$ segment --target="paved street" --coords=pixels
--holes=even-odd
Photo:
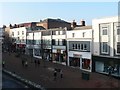
[[[8,53],[3,53],[3,61],[4,59],[6,63],[5,68],[6,69],[12,72],[14,72],[18,75],[22,77],[32,81],[46,88],[118,88],[118,85],[120,88],[120,80],[116,79],[111,77],[111,78],[105,75],[100,74],[96,73],[90,73],[90,80],[83,80],[82,77],[82,71],[81,71],[78,69],[66,66],[59,64],[54,63],[46,61],[47,62],[44,62],[41,60],[40,66],[36,66],[35,68],[35,65],[31,60],[30,58],[26,58],[28,59],[28,67],[24,67],[22,66],[22,62],[20,58],[15,57],[15,54],[13,53],[12,52],[10,56]],[[60,78],[60,73],[57,73],[57,79],[55,80],[54,81],[53,72],[54,74],[53,69],[55,68],[59,68],[63,70],[63,78]],[[46,67],[43,66],[45,65]]]
[[[2,73],[2,77],[3,75],[2,80],[3,84],[2,82],[2,87],[3,89],[10,88],[15,88],[15,90],[17,90],[19,88],[24,88],[28,87],[28,86],[16,80],[8,75],[4,73]]]

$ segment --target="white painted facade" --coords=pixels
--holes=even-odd
[[[86,29],[80,30],[82,29],[78,30],[80,29],[76,30],[73,30],[67,31],[67,45],[68,59],[67,58],[68,62],[68,65],[70,65],[70,60],[71,56],[73,58],[78,58],[79,61],[80,59],[80,67],[78,67],[82,70],[91,72],[92,68],[92,35],[93,35],[92,31],[93,33],[92,29]],[[79,44],[81,42],[91,42],[89,44],[90,50],[88,51],[81,51],[78,49],[71,50],[73,49],[70,47],[70,45],[71,43],[69,42],[76,42],[74,43]],[[83,58],[91,60],[90,61],[90,69],[89,70],[85,69],[82,68],[82,62],[83,64],[82,60]]]
[[[96,72],[108,74],[108,67],[111,66],[113,67],[113,70],[112,75],[118,76],[118,73],[120,77],[120,63],[119,65],[120,59],[120,23],[117,22],[119,22],[118,17],[119,16],[113,16],[115,17],[110,17],[95,19],[92,20],[92,27],[94,31],[93,40],[93,56],[98,58],[94,60],[95,64],[95,70]],[[105,60],[102,60],[103,59]],[[117,71],[114,71],[115,70]]]
[[[116,42],[120,42],[120,35],[117,35],[116,30],[116,26],[120,26],[119,24],[115,24],[118,22],[118,16],[114,17],[112,17],[97,19],[93,19],[92,22],[92,27],[94,31],[94,37],[93,35],[94,40],[92,41],[94,41],[93,46],[93,54],[96,55],[100,55],[100,47],[99,49],[100,45],[100,42],[109,42],[109,46],[111,47],[110,50],[110,55],[108,56],[112,57],[116,57],[114,55],[114,48],[116,51],[116,44],[117,46]],[[100,24],[103,25],[105,25],[109,27],[108,30],[108,35],[101,35],[102,33],[102,31],[100,31]]]
[[[10,29],[10,36],[16,40],[15,43],[18,44],[26,44],[26,28],[24,27],[18,27],[20,28],[16,28]]]
[[[41,47],[41,31],[37,32],[32,32],[34,33],[33,36],[34,41],[33,50],[33,57],[40,58],[41,59],[42,58],[41,55],[40,51]]]

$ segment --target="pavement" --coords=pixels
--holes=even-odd
[[[4,68],[9,71],[13,72],[20,76],[36,83],[39,84],[45,88],[119,88],[119,90],[120,90],[120,79],[117,79],[113,77],[109,77],[109,76],[97,73],[94,72],[90,73],[90,78],[91,79],[87,80],[82,79],[82,71],[80,69],[76,68],[74,68],[67,66],[55,63],[48,61],[46,61],[40,60],[40,65],[35,66],[35,63],[33,62],[34,58],[29,57],[23,58],[26,59],[28,62],[28,67],[23,67],[22,65],[22,61],[20,57],[15,57],[16,54],[15,53],[11,53],[10,56],[8,52],[2,54],[3,61],[4,59],[5,61],[5,66]],[[60,78],[60,74],[61,73],[57,72],[57,77],[55,81],[53,76],[54,72],[54,68],[62,69],[63,73],[63,78]]]

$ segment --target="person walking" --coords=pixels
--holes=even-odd
[[[24,68],[24,65],[25,61],[22,59],[22,65]]]
[[[29,62],[25,61],[25,67],[28,67],[28,63]]]
[[[63,72],[64,71],[60,70],[60,77],[63,78]]]
[[[57,71],[55,69],[54,71],[54,80],[56,80],[57,75]]]
[[[5,66],[5,61],[3,59],[2,63],[3,69]]]

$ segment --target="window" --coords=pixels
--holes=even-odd
[[[84,44],[84,50],[87,50],[87,44]]]
[[[62,35],[65,35],[66,33],[66,31],[62,31]]]
[[[82,58],[82,69],[85,69],[90,70],[90,59]]]
[[[80,49],[80,44],[78,44],[78,49]]]
[[[72,43],[72,48],[75,49],[75,45],[73,44]]]
[[[80,50],[83,50],[83,44],[81,44]]]
[[[55,39],[52,39],[52,45],[55,45]]]
[[[75,44],[75,49],[77,49],[77,44]]]
[[[52,31],[52,35],[56,35],[56,31]]]
[[[58,38],[58,46],[60,44],[60,40]]]
[[[12,32],[12,36],[14,36],[14,32]]]
[[[19,36],[18,38],[18,42],[20,40]]]
[[[106,26],[101,28],[102,32],[102,35],[108,35],[108,27]]]
[[[117,42],[117,53],[119,53],[120,55],[120,42]]]
[[[22,37],[22,41],[24,42],[24,37]]]
[[[24,35],[24,31],[22,31],[22,35]]]
[[[117,29],[117,35],[120,35],[120,29]]]
[[[72,33],[72,37],[75,37],[75,33]]]
[[[85,32],[84,33],[83,31],[82,36],[85,37]]]
[[[19,32],[18,30],[18,34],[19,36]]]
[[[58,35],[60,35],[60,31],[58,31]]]
[[[39,50],[41,49],[34,49],[34,55],[36,56],[40,56],[41,51]]]
[[[102,53],[108,53],[108,47],[107,42],[102,42]]]
[[[102,35],[107,35],[107,29],[103,29],[102,31]]]
[[[66,45],[66,40],[64,39],[62,39],[62,45]]]

